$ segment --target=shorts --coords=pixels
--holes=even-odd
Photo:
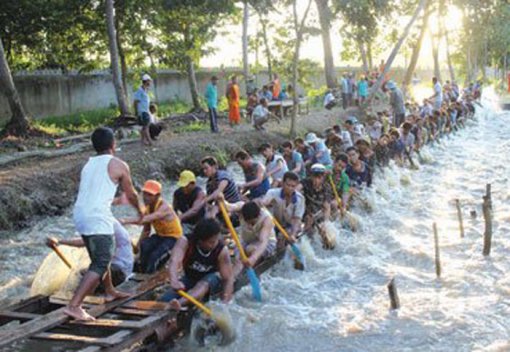
[[[148,112],[142,112],[138,117],[138,124],[141,126],[145,127],[149,125],[150,123],[150,116]]]
[[[185,275],[181,277],[181,281],[185,287],[185,291],[190,290],[200,282],[206,282],[209,286],[209,291],[205,298],[220,293],[222,289],[222,281],[220,276],[218,272],[214,272],[205,275],[205,276],[198,280],[193,280]],[[180,298],[180,295],[172,289],[168,289],[157,301],[168,302]]]
[[[83,240],[91,261],[91,263],[88,270],[97,273],[101,278],[105,274],[114,255],[115,247],[114,239],[113,235],[82,235]]]

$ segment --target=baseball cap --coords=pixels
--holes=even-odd
[[[196,182],[196,178],[194,173],[192,171],[188,170],[185,170],[181,172],[180,175],[177,185],[179,187],[185,187],[191,183],[192,182]]]
[[[160,194],[162,189],[162,185],[157,181],[153,180],[150,180],[146,181],[142,189],[142,191],[148,193],[152,195],[155,195]]]
[[[142,81],[152,81],[152,79],[148,74],[144,74],[142,77]]]
[[[315,173],[319,174],[320,173],[324,173],[326,172],[326,168],[323,164],[317,163],[315,164],[313,164],[310,170],[312,172],[310,173]]]

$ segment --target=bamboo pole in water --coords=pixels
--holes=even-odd
[[[490,200],[487,196],[483,196],[483,214],[485,223],[484,242],[483,251],[483,255],[486,256],[490,255],[491,250],[492,232],[492,218]]]
[[[435,249],[435,262],[436,274],[437,278],[441,278],[441,270],[440,253],[438,235],[437,226],[435,222],[433,224],[434,239]]]
[[[491,184],[486,184],[486,196],[488,200],[488,205],[490,206],[490,210],[492,210],[492,206],[491,189]]]
[[[457,212],[459,224],[460,232],[460,237],[463,238],[464,238],[465,232],[464,233],[463,218],[460,204],[460,200],[458,199],[455,200],[456,204]]]
[[[400,308],[400,302],[399,298],[395,281],[395,278],[392,278],[388,284],[387,286],[389,294],[391,305],[391,309],[395,310]]]

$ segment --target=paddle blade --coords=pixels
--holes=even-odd
[[[295,268],[299,270],[304,270],[305,268],[305,259],[298,246],[294,243],[292,243],[291,246],[291,248],[295,256],[297,261],[295,264]]]
[[[247,269],[247,275],[251,285],[252,289],[252,295],[253,299],[259,302],[263,301],[262,300],[262,296],[260,284],[259,280],[254,269],[250,267],[248,268]]]

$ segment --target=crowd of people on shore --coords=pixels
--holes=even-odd
[[[47,239],[50,246],[64,245],[85,246],[92,262],[64,313],[78,320],[94,320],[81,306],[86,295],[92,294],[101,281],[107,302],[128,296],[114,287],[128,278],[134,270],[152,274],[167,264],[171,289],[159,298],[177,310],[189,302],[176,292],[183,289],[198,300],[220,292],[224,302],[232,299],[235,278],[246,268],[252,268],[290,242],[294,244],[303,233],[318,238],[326,249],[334,248],[335,243],[327,234],[327,225],[346,214],[353,200],[363,195],[364,188],[371,187],[375,170],[386,166],[393,160],[397,165],[414,167],[413,157],[420,154],[421,147],[465,126],[466,119],[473,115],[481,87],[470,86],[461,94],[452,85],[440,86],[434,77],[434,94],[422,104],[404,103],[404,113],[394,107],[370,115],[364,124],[352,116],[327,129],[320,136],[312,132],[276,147],[265,142],[258,148],[261,161],[245,150],[239,150],[233,157],[244,173],[244,183],[236,184],[233,175],[221,166],[216,158],[208,155],[201,160],[200,168],[207,181],[204,188],[198,184],[195,174],[189,170],[182,171],[171,203],[162,196],[162,183],[148,179],[143,186],[141,200],[133,186],[128,165],[115,156],[115,139],[113,131],[107,128],[97,128],[91,138],[97,155],[90,158],[82,170],[78,195],[72,215],[80,237],[73,240]],[[224,235],[226,218],[221,216],[222,205],[228,212],[230,221],[238,228],[246,259],[242,259],[229,237]],[[138,217],[118,220],[114,217],[111,206],[128,203],[137,211]],[[133,246],[124,225],[137,225],[143,227],[139,239]],[[390,81],[388,85],[390,95],[399,89]],[[275,225],[279,224],[289,236],[286,240]]]

